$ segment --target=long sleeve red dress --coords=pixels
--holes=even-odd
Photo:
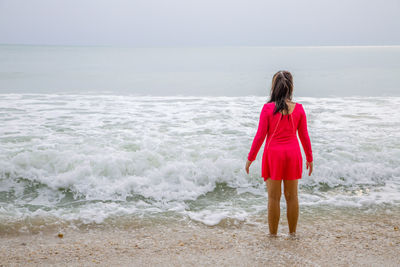
[[[262,144],[267,136],[262,161],[262,176],[265,182],[269,178],[276,180],[293,180],[302,178],[303,160],[296,132],[297,131],[301,142],[308,162],[312,162],[313,160],[311,144],[307,128],[306,114],[302,104],[296,103],[292,113],[284,115],[278,111],[274,116],[275,102],[265,103],[261,111],[257,133],[254,138],[248,157],[248,161],[254,161]]]

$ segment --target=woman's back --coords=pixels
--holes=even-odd
[[[283,146],[292,145],[297,142],[298,144],[296,132],[298,123],[299,117],[295,114],[297,103],[295,103],[293,108],[290,110],[288,114],[284,115],[280,112],[278,112],[273,116],[277,118],[273,122],[277,125],[271,125],[271,129],[276,129],[276,130],[270,145],[281,145],[283,149],[285,147]],[[275,107],[275,103],[272,102],[273,106],[272,109],[276,108]]]
[[[298,132],[300,140],[303,146],[306,156],[307,161],[312,162],[312,155],[311,144],[307,129],[306,115],[302,104],[298,103],[289,104],[289,113],[285,115],[280,112],[274,114],[275,106],[274,102],[265,103],[261,112],[259,128],[256,135],[255,140],[248,156],[248,160],[254,160],[264,140],[267,135],[262,164],[262,177],[266,180],[269,178],[274,179],[299,179],[302,175],[302,157],[296,132]]]
[[[280,112],[273,114],[273,112],[275,109],[275,104],[276,103],[272,102],[265,105],[270,105],[270,108],[265,110],[269,112],[268,117],[270,117],[269,122],[267,142],[270,142],[269,146],[275,146],[279,147],[283,149],[287,148],[297,149],[298,145],[297,132],[298,132],[300,140],[303,146],[306,155],[307,161],[312,162],[312,153],[310,139],[308,134],[307,125],[307,121],[305,112],[302,104],[298,103],[293,103],[292,108],[289,108],[289,113],[285,115]]]

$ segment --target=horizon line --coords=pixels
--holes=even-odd
[[[386,47],[400,47],[400,44],[390,45],[195,45],[191,46],[183,45],[172,46],[168,45],[164,46],[137,46],[133,45],[111,44],[108,45],[104,44],[35,44],[13,43],[0,43],[0,46],[38,46],[61,47],[116,47],[139,48],[205,48],[210,47],[214,48],[218,47],[222,48],[225,47],[229,48],[236,47],[249,47],[260,48],[264,47],[279,48],[319,48],[323,47],[330,48],[328,47],[336,48],[363,47],[361,48]]]

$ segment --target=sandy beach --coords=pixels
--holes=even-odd
[[[300,217],[297,238],[292,238],[287,235],[287,219],[282,217],[278,237],[272,238],[268,236],[266,216],[259,216],[254,223],[231,224],[227,223],[214,226],[207,226],[193,221],[160,223],[119,227],[101,226],[73,230],[69,228],[63,231],[53,231],[13,235],[2,235],[1,240],[0,261],[2,266],[121,266],[269,266],[400,266],[400,233],[399,228],[400,216],[396,214],[382,214],[344,215],[337,213],[316,218],[305,214]]]

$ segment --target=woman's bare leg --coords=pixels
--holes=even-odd
[[[287,205],[287,216],[289,227],[289,233],[291,234],[295,234],[296,232],[297,223],[299,214],[298,193],[298,180],[284,180],[284,193]]]
[[[273,180],[269,178],[268,180],[267,178],[268,201],[268,216],[269,230],[271,235],[276,235],[278,230],[278,226],[280,217],[280,209],[281,187],[281,180]]]

